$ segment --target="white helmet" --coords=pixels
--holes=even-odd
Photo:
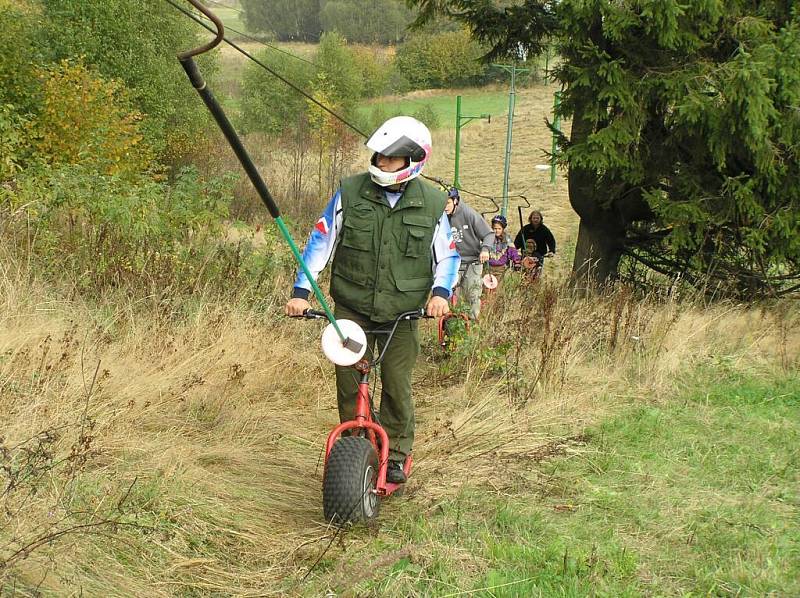
[[[432,151],[432,143],[430,131],[423,123],[411,117],[405,116],[398,116],[389,119],[374,132],[366,142],[366,146],[374,152],[370,161],[369,172],[373,181],[380,186],[385,187],[399,184],[410,180],[419,176]],[[407,157],[407,165],[398,172],[385,172],[376,166],[376,153],[392,157]]]

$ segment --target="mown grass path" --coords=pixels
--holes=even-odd
[[[633,404],[588,431],[584,439],[567,448],[566,455],[533,465],[513,494],[469,486],[469,468],[464,471],[466,485],[456,500],[415,516],[404,512],[396,527],[367,542],[365,550],[397,555],[362,573],[366,579],[353,585],[340,576],[341,590],[355,595],[430,596],[800,596],[800,377],[767,382],[743,379],[720,382],[703,376],[674,398]]]

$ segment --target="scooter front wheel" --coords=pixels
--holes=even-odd
[[[323,507],[325,519],[339,525],[373,520],[378,514],[380,502],[376,492],[378,473],[378,456],[371,442],[363,437],[348,436],[338,439],[333,446],[327,461],[323,483]]]

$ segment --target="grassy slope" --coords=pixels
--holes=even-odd
[[[330,366],[321,360],[315,326],[283,321],[278,315],[289,281],[277,281],[263,314],[245,313],[196,297],[196,315],[166,329],[142,307],[116,300],[97,309],[26,286],[27,276],[0,275],[0,418],[9,447],[49,428],[64,425],[53,450],[61,457],[80,444],[84,408],[96,423],[84,468],[52,469],[35,494],[17,493],[20,510],[11,536],[0,528],[2,557],[23,542],[85,518],[93,510],[146,527],[100,527],[97,533],[71,533],[43,545],[0,575],[0,590],[34,588],[60,595],[81,591],[96,595],[319,595],[330,586],[345,594],[441,595],[509,583],[482,595],[530,595],[522,580],[583,596],[590,582],[612,595],[624,587],[635,593],[665,594],[709,586],[703,569],[720,562],[720,582],[730,585],[734,555],[699,541],[705,529],[745,533],[753,551],[791,541],[798,513],[787,478],[772,481],[789,499],[767,498],[779,524],[794,525],[781,536],[757,517],[743,519],[766,532],[726,523],[710,512],[700,519],[696,507],[715,503],[737,509],[726,497],[745,495],[733,481],[760,471],[758,462],[738,461],[740,455],[767,455],[777,463],[796,457],[770,440],[765,450],[747,430],[781,428],[787,440],[798,412],[787,402],[786,411],[689,400],[717,383],[695,382],[678,401],[653,402],[648,396],[670,397],[675,381],[699,364],[723,372],[728,358],[741,370],[756,362],[767,380],[782,352],[799,355],[796,330],[787,345],[779,323],[766,311],[721,305],[706,310],[689,304],[610,301],[573,304],[560,294],[552,331],[564,330],[550,386],[530,381],[539,358],[541,327],[533,329],[522,371],[537,398],[520,409],[509,409],[508,384],[487,361],[507,362],[478,346],[461,380],[443,378],[429,325],[424,355],[414,380],[418,420],[415,471],[404,498],[386,502],[378,529],[348,532],[315,564],[334,534],[321,522],[319,456],[324,436],[336,420]],[[521,89],[517,99],[510,187],[513,194],[524,190],[545,215],[567,255],[577,228],[562,176],[551,186],[548,173],[533,169],[551,143],[543,120],[551,111],[553,87]],[[500,117],[472,123],[462,131],[462,186],[481,192],[500,192],[507,121]],[[587,446],[569,447],[570,458],[534,467],[555,435],[574,435],[588,425],[597,431]],[[747,555],[753,592],[793,580],[780,563]],[[435,131],[431,175],[452,176],[453,129]],[[659,436],[660,451],[653,451],[651,429],[673,419],[682,422],[674,437]],[[726,445],[704,445],[712,428],[726,415]],[[91,402],[85,398],[96,362],[103,365]],[[511,428],[513,443],[494,453],[490,450]],[[596,424],[606,411],[629,410],[603,426]],[[570,266],[562,257],[551,265],[555,280]],[[727,487],[714,476],[722,465],[731,469]],[[619,345],[608,351],[611,328],[619,324]],[[683,535],[680,519],[692,517],[694,534]],[[713,396],[750,385],[727,382]],[[745,509],[727,513],[728,520],[751,516]],[[502,324],[501,331],[514,341],[514,324]],[[634,510],[631,494],[648,500]],[[475,207],[487,208],[482,199],[468,196]],[[642,421],[626,433],[621,423]],[[479,110],[470,98],[464,111]]]
[[[800,436],[800,377],[768,381],[752,378],[719,382],[718,372],[707,372],[674,397],[630,405],[588,431],[586,437],[568,447],[569,455],[532,466],[511,493],[471,483],[468,464],[464,469],[465,485],[455,500],[419,514],[410,503],[397,509],[395,525],[376,538],[363,537],[362,553],[386,555],[382,562],[359,573],[358,556],[349,555],[356,584],[350,575],[327,580],[334,588],[360,595],[423,596],[477,595],[486,596],[793,595],[800,593],[800,478],[798,471]]]

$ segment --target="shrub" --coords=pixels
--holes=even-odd
[[[12,3],[8,0],[0,0],[0,39],[5,40],[0,57],[0,104],[14,104],[20,113],[31,112],[36,104],[36,92],[38,88],[35,72],[35,63],[31,58],[37,54],[34,37],[35,19],[31,9],[26,9],[25,4]]]
[[[418,34],[410,38],[398,49],[395,61],[396,67],[413,88],[452,87],[470,85],[479,80],[485,74],[486,66],[479,61],[484,52],[465,29],[451,32],[445,32],[434,35]]]
[[[362,129],[369,134],[374,131],[383,123],[390,118],[402,115],[399,109],[389,110],[383,105],[379,104],[372,107],[370,111],[362,115],[359,124]]]
[[[354,47],[352,51],[354,63],[360,74],[363,86],[362,97],[375,97],[384,95],[390,91],[393,72],[393,62],[391,57],[382,53],[376,53],[374,49],[369,47]]]
[[[316,64],[320,67],[321,74],[318,71],[318,82],[320,79],[320,75],[324,75],[324,90],[331,100],[340,107],[347,114],[352,113],[359,99],[363,96],[364,84],[361,71],[353,53],[347,46],[345,39],[339,33],[331,32],[322,35],[315,59]]]
[[[422,122],[430,129],[437,129],[440,125],[440,119],[438,114],[431,104],[426,103],[422,107],[412,114],[413,117]]]
[[[258,131],[276,135],[295,124],[306,109],[305,98],[258,65],[250,62],[244,69],[242,84],[241,109],[242,116],[241,127],[244,132]],[[257,58],[272,69],[305,91],[311,91],[311,83],[313,75],[313,67],[307,63],[270,49],[265,49],[258,54]]]
[[[130,91],[130,99],[143,116],[142,133],[164,158],[171,161],[192,148],[186,140],[196,138],[208,121],[207,112],[186,77],[176,58],[177,52],[199,45],[199,39],[207,40],[209,35],[162,0],[109,0],[97,1],[75,0],[39,0],[42,14],[36,26],[37,50],[32,55],[38,65],[47,65],[66,59],[79,59],[105,79],[121,81]],[[198,62],[206,77],[213,74],[213,54],[198,57]]]
[[[193,246],[202,246],[204,239],[218,235],[223,219],[227,214],[229,178],[207,183],[199,178],[195,170],[187,169],[180,172],[172,186],[143,175],[123,177],[102,174],[90,164],[62,165],[39,173],[31,169],[19,175],[13,190],[0,189],[0,207],[21,220],[19,241],[36,265],[38,273],[48,273],[54,280],[67,276],[74,287],[81,291],[96,292],[128,282],[136,286],[143,275],[167,284],[179,283],[181,269],[186,265],[180,256]],[[6,237],[12,237],[15,231],[6,228]]]
[[[56,164],[81,164],[95,169],[104,174],[125,176],[142,172],[151,167],[153,160],[151,148],[144,142],[140,124],[143,116],[130,107],[131,103],[125,88],[118,81],[106,81],[91,74],[84,65],[64,61],[58,65],[41,71],[42,91],[42,104],[36,127],[40,133],[36,146],[49,162]]]
[[[30,154],[29,136],[30,126],[30,121],[16,111],[14,106],[10,104],[0,104],[0,182],[12,178],[22,167],[25,160]]]

